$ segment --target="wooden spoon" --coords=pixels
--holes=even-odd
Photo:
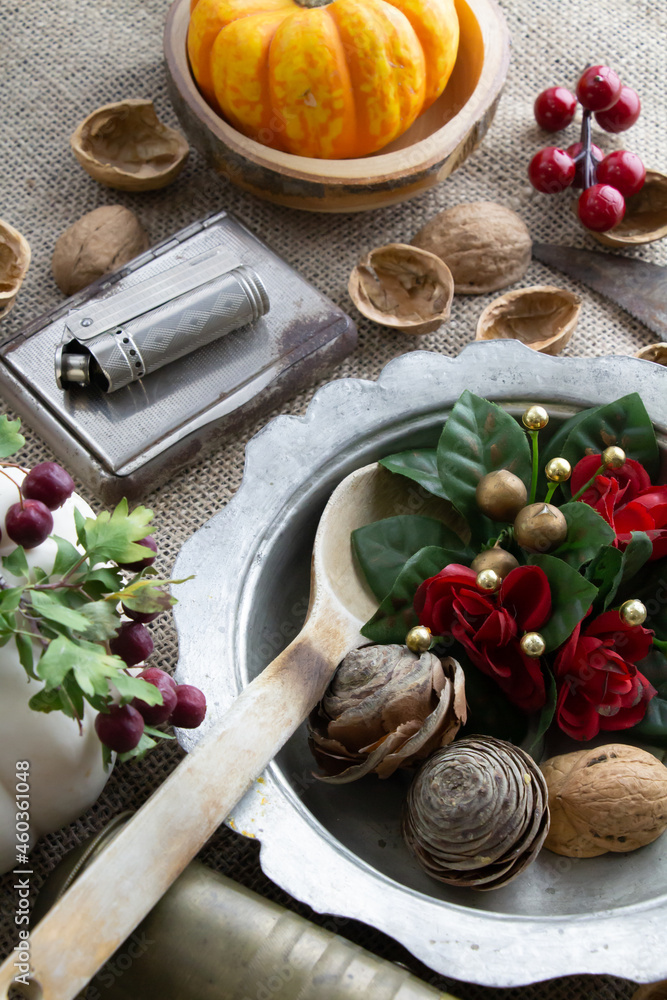
[[[321,517],[314,545],[309,609],[304,627],[292,643],[245,688],[216,726],[203,738],[30,934],[31,986],[26,995],[47,1000],[71,1000],[124,941],[192,859],[324,693],[333,672],[346,652],[363,641],[358,628],[375,610],[378,602],[356,572],[349,539],[352,529],[393,514],[415,512],[415,498],[419,498],[419,513],[445,516],[449,506],[436,498],[424,498],[415,484],[374,464],[353,472],[342,481],[331,496]],[[17,973],[13,953],[0,968],[0,996],[6,997]]]

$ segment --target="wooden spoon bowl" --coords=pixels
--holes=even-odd
[[[170,95],[182,126],[189,139],[217,172],[238,186],[262,198],[289,207],[315,211],[348,212],[375,208],[406,200],[444,180],[478,147],[492,121],[509,66],[509,31],[496,0],[455,0],[461,28],[459,50],[453,73],[443,94],[403,135],[373,156],[344,160],[315,159],[277,151],[244,136],[211,109],[198,90],[189,67],[186,46],[190,9],[190,0],[174,0],[165,26],[164,47]]]

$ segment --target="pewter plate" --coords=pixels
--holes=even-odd
[[[281,416],[269,423],[248,445],[243,482],[233,500],[186,543],[174,569],[175,577],[197,575],[180,593],[175,615],[181,644],[177,678],[202,687],[210,705],[207,726],[218,721],[235,696],[297,633],[307,610],[310,555],[318,518],[334,486],[350,472],[396,450],[434,445],[447,414],[464,388],[499,402],[517,415],[533,401],[547,405],[554,424],[582,408],[607,402],[633,390],[640,392],[658,431],[664,456],[667,448],[667,374],[662,367],[632,358],[554,359],[513,342],[473,343],[454,359],[427,352],[408,353],[387,365],[377,382],[349,379],[331,382],[316,393],[305,417]],[[444,887],[421,872],[408,854],[399,832],[399,815],[409,779],[403,774],[383,782],[372,776],[350,785],[331,787],[316,781],[302,726],[238,805],[228,823],[236,830],[261,841],[261,865],[268,876],[289,893],[319,911],[361,920],[394,937],[434,970],[465,981],[504,988],[569,974],[606,972],[644,983],[667,977],[664,928],[667,917],[667,835],[635,853],[584,860],[563,859],[545,850],[532,867],[504,889],[486,893]],[[180,743],[189,750],[203,733],[179,732]]]

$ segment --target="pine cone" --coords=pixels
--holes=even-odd
[[[309,743],[314,756],[326,774],[318,776],[332,783],[348,783],[374,771],[384,779],[397,769],[424,759],[435,749],[451,742],[466,718],[464,670],[452,657],[441,659],[428,651],[420,655],[412,652],[405,645],[365,645],[349,653],[340,664],[322,700],[311,714],[309,721]]]
[[[550,828],[546,782],[538,766],[524,751],[510,743],[487,736],[474,736],[460,740],[437,752],[420,768],[409,791],[403,818],[403,833],[407,843],[422,868],[435,879],[456,886],[491,889],[507,884],[535,859]]]

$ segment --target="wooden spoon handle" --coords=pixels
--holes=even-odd
[[[663,980],[658,982],[646,985],[639,988],[633,995],[631,1000],[667,1000],[667,980]]]
[[[41,988],[43,1000],[71,1000],[136,927],[207,840],[323,694],[336,665],[354,641],[357,629],[329,609],[327,614],[316,616],[327,623],[319,629],[312,617],[294,641],[239,695],[218,726],[205,736],[39,924],[30,936],[31,977]],[[14,954],[0,966],[0,996],[6,997],[17,974]]]

